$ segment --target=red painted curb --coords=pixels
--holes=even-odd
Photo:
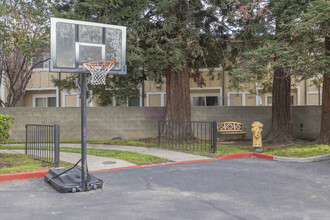
[[[200,163],[212,161],[216,160],[229,159],[249,158],[253,156],[263,159],[272,160],[274,156],[270,155],[263,154],[259,153],[249,152],[247,153],[241,153],[229,154],[219,157],[215,159],[193,160],[189,161],[174,162],[164,163],[154,164],[144,165],[132,166],[115,168],[98,170],[90,171],[88,172],[100,172],[111,171],[127,169],[141,168],[146,167],[150,167],[168,165],[188,164],[191,163]],[[14,180],[31,178],[40,177],[44,177],[48,172],[48,170],[42,170],[40,171],[26,172],[16,173],[4,174],[0,174],[0,181],[7,181]]]
[[[48,172],[48,170],[39,170],[41,171],[24,172],[18,173],[0,174],[0,181],[6,181],[22,179],[32,178],[39,177],[44,177]]]
[[[260,153],[253,153],[253,155],[257,157],[262,159],[273,160],[274,156]]]
[[[228,154],[217,158],[218,160],[225,159],[233,159],[244,158],[248,158],[253,156],[253,152],[248,152],[246,153],[242,153]]]

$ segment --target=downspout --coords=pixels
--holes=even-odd
[[[141,96],[142,102],[142,108],[144,105],[144,100],[145,88],[144,79],[142,82],[142,98]]]
[[[60,86],[58,86],[58,92],[57,97],[58,95],[57,99],[58,97],[58,107],[61,107],[61,93]],[[58,77],[60,81],[61,79],[61,72],[59,72]]]
[[[318,85],[318,105],[321,105],[321,94],[320,85]]]
[[[308,104],[308,99],[307,86],[307,80],[305,80],[305,106],[309,105]]]
[[[1,78],[1,83],[0,88],[1,86],[0,91],[0,95],[2,103],[5,103],[5,84],[4,73],[3,76]]]
[[[225,72],[224,71],[225,63],[222,68],[222,104],[224,107],[225,103]]]

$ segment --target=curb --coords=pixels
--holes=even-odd
[[[330,154],[326,154],[328,155],[317,156],[305,158],[288,158],[284,157],[274,156],[273,160],[275,161],[288,162],[315,162],[327,160],[330,160]]]
[[[216,159],[219,159],[217,160],[226,159],[232,159],[245,158],[249,158],[254,156],[255,157],[263,159],[272,160],[273,160],[274,156],[260,153],[250,152],[246,152],[248,153],[241,153],[229,154],[222,156]]]
[[[96,172],[114,171],[117,170],[129,169],[142,168],[169,165],[187,164],[192,163],[201,163],[213,161],[218,160],[230,159],[249,158],[254,157],[262,159],[278,161],[283,162],[313,162],[326,160],[330,160],[330,154],[325,155],[306,158],[288,158],[252,152],[245,153],[241,153],[229,154],[213,159],[196,160],[176,162],[162,163],[157,164],[141,165],[132,166],[115,168],[90,171],[91,173]],[[8,181],[12,180],[25,179],[39,177],[44,177],[48,172],[48,170],[43,170],[39,171],[25,172],[18,173],[0,174],[0,181]]]
[[[18,173],[0,174],[0,182],[3,181],[8,181],[12,180],[25,179],[39,177],[44,177],[48,172],[48,170],[40,170],[40,171],[22,172]]]

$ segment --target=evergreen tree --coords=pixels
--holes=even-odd
[[[298,55],[296,60],[300,59],[296,69],[300,72],[304,72],[305,73],[304,77],[313,79],[318,83],[323,82],[322,101],[322,110],[320,134],[316,142],[322,144],[330,144],[330,76],[329,65],[330,61],[329,56],[330,44],[329,40],[330,36],[330,2],[326,0],[312,0],[308,5],[304,13],[300,13],[293,22],[283,25],[283,29],[289,34],[291,34],[290,41]],[[321,78],[320,82],[317,81],[320,77]]]
[[[243,46],[234,64],[235,68],[231,71],[232,83],[236,87],[248,82],[254,82],[263,88],[264,91],[272,91],[272,121],[271,130],[266,139],[269,142],[273,144],[290,144],[293,140],[293,126],[290,95],[291,83],[292,78],[298,80],[307,77],[299,71],[299,64],[300,51],[296,50],[294,43],[290,41],[291,35],[284,29],[287,24],[294,22],[298,16],[306,11],[309,1],[291,0],[279,0],[257,1],[236,1],[234,8],[234,14],[229,22],[238,29],[235,39],[243,42]]]

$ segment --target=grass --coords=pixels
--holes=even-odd
[[[104,157],[108,157],[122,160],[139,165],[151,164],[160,163],[170,162],[171,161],[164,158],[163,158],[155,156],[138,153],[123,151],[110,150],[100,149],[87,149],[87,154],[90,155],[100,156]],[[81,153],[81,149],[79,148],[61,148],[62,152]]]
[[[171,161],[164,158],[159,157],[151,155],[144,154],[131,152],[123,151],[112,150],[100,149],[87,149],[87,154],[90,155],[105,157],[108,157],[122,160],[139,165],[141,165],[159,163],[171,162]],[[81,153],[81,149],[79,148],[73,148],[61,147],[60,150],[62,152]],[[0,146],[0,149],[25,149],[25,146]]]
[[[277,156],[297,158],[303,158],[323,155],[330,154],[330,145],[302,144],[297,144],[288,146],[273,147],[267,146],[263,147],[263,153],[266,154]],[[192,152],[192,153],[216,158],[217,157],[225,155],[230,153],[234,153],[253,152],[253,146],[235,145],[226,145],[220,144],[222,145],[217,145],[217,153],[213,154],[212,153],[208,153]]]
[[[30,171],[45,170],[49,169],[54,166],[51,165],[51,164],[37,160],[36,160],[32,158],[27,155],[18,154],[14,154],[0,153],[0,174],[9,173],[26,172]],[[60,165],[62,167],[68,167],[72,166],[72,164],[64,162],[61,162]]]
[[[156,144],[154,143],[148,143],[143,141],[135,140],[120,139],[118,140],[109,140],[102,139],[98,140],[87,140],[87,143],[90,144],[103,144],[116,145],[120,145],[139,146],[143,146],[147,147],[152,146],[156,146]],[[60,143],[81,143],[81,140],[61,140]],[[25,141],[7,141],[8,144],[25,144]]]
[[[313,144],[309,141],[297,140],[295,145],[283,146],[276,147],[266,146],[263,147],[263,153],[276,156],[290,157],[299,158],[309,157],[330,154],[330,145],[319,145]],[[216,153],[210,153],[195,151],[180,151],[198,155],[211,157],[215,158],[226,154],[233,153],[253,152],[253,147],[246,144],[251,144],[252,141],[243,143],[241,142],[233,142],[229,144],[218,143]],[[155,139],[131,140],[121,139],[119,140],[88,140],[87,142],[91,144],[99,144],[122,145],[140,146],[149,147],[157,147]],[[61,143],[80,143],[80,140],[68,140],[66,141],[61,141]],[[20,147],[15,149],[24,149],[24,146]],[[192,146],[191,149],[198,148],[193,146]],[[4,147],[0,147],[0,149]]]
[[[330,154],[330,145],[307,145],[295,144],[297,145],[290,146],[276,147],[278,148],[270,147],[265,147],[264,149],[264,153],[267,154],[273,155],[286,157],[301,158],[316,156],[324,155],[326,154]]]

